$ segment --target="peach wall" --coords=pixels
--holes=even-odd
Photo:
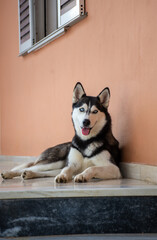
[[[1,130],[1,93],[0,96],[0,156],[2,154],[1,149],[1,144],[2,146],[1,141],[1,135],[2,137]],[[0,84],[0,88],[1,90],[1,86]]]
[[[71,105],[72,91],[75,84],[78,80],[82,82],[89,95],[96,95],[106,86],[110,87],[111,93],[111,100],[109,110],[112,116],[113,122],[113,131],[124,149],[124,161],[131,162],[144,163],[152,165],[157,165],[157,149],[156,145],[157,129],[157,112],[156,108],[157,98],[156,90],[157,86],[157,0],[86,0],[88,17],[70,29],[65,35],[36,52],[23,57],[18,57],[18,25],[17,0],[2,0],[0,3],[0,23],[1,35],[0,54],[1,107],[1,144],[2,154],[9,155],[37,155],[44,149],[55,144],[70,140],[73,136],[73,132],[71,120]]]

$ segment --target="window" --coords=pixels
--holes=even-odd
[[[40,48],[48,43],[53,40],[64,34],[67,29],[74,24],[81,20],[87,15],[85,12],[85,0],[18,0],[19,16],[19,47],[20,55],[24,55]]]

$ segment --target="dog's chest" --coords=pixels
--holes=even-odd
[[[111,157],[110,153],[106,150],[104,149],[103,144],[103,143],[94,142],[94,145],[93,143],[88,144],[88,146],[84,147],[83,151],[80,151],[80,150],[76,144],[76,142],[74,146],[74,142],[69,153],[68,160],[69,165],[71,165],[75,170],[76,171],[82,171],[92,166],[104,166],[108,165]],[[85,154],[86,152],[86,156]]]
[[[94,166],[104,166],[108,165],[111,158],[111,157],[110,153],[106,150],[103,150],[99,152],[98,149],[100,150],[103,145],[103,144],[98,143],[93,145],[88,146],[88,148],[86,148],[85,153],[86,153],[86,157],[83,157],[83,155],[82,155],[83,159],[82,164],[82,170],[84,170],[89,167]]]
[[[94,142],[89,144],[83,149],[80,150],[82,151],[80,151],[82,155],[83,160],[81,166],[81,171],[82,171],[88,168],[89,167],[94,166],[95,164],[93,160],[95,159],[94,155],[95,156],[98,154],[96,153],[98,149],[100,149],[103,145],[103,143],[98,142]]]
[[[82,153],[84,157],[89,157],[93,156],[93,155],[99,148],[103,146],[103,143],[101,142],[95,142],[97,141],[94,142],[89,144],[85,147],[86,148],[82,150]]]

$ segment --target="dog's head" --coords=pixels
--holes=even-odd
[[[108,119],[110,119],[107,109],[109,105],[110,93],[109,88],[107,88],[103,89],[101,93],[96,97],[87,96],[81,83],[78,82],[75,87],[73,91],[73,100],[72,98],[73,107],[72,118],[76,134],[82,139],[85,140],[89,139],[98,135],[104,128],[107,123]]]

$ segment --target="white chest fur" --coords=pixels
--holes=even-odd
[[[85,156],[89,157],[99,148],[104,144],[100,142],[94,142],[90,144],[86,147],[88,148],[85,148],[85,150],[83,152]]]

